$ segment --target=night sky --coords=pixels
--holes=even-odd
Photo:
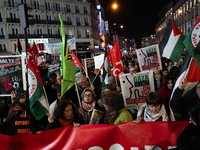
[[[171,0],[117,0],[118,6],[119,6],[117,10],[113,10],[110,8],[105,11],[105,14],[108,19],[108,21],[113,22],[117,22],[119,28],[121,24],[125,27],[121,31],[118,27],[118,32],[136,40],[137,44],[140,45],[140,41],[143,36],[149,36],[155,34],[155,31],[156,25],[158,21],[158,16],[159,12],[163,10],[165,4],[169,4]],[[103,4],[104,9],[108,8],[114,1],[115,0],[100,0]]]

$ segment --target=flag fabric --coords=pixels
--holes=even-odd
[[[118,38],[110,52],[111,57],[111,61],[114,68],[111,70],[111,75],[116,77],[116,78],[119,82],[119,75],[120,73],[124,73],[123,65],[122,61],[122,57],[121,56],[119,43]]]
[[[43,90],[43,86],[40,74],[39,75],[39,71],[35,63],[35,62],[32,50],[29,44],[28,46],[28,77],[29,89],[29,93],[30,109],[33,116],[38,120],[39,120],[47,113],[49,109],[49,105],[44,95]]]
[[[175,84],[171,95],[171,99],[173,96],[173,94],[175,90],[179,85],[179,83],[181,79],[184,75],[187,77],[187,84],[184,89],[184,91],[182,95],[182,97],[188,97],[193,98],[197,97],[196,90],[196,86],[197,84],[200,80],[200,70],[197,65],[195,61],[193,60],[195,59],[191,59],[190,63],[187,69],[180,75]],[[170,116],[172,121],[176,120],[175,119],[171,110],[171,116]]]
[[[74,69],[74,71],[75,73],[80,70],[81,67],[83,67],[79,60],[76,56],[72,50],[71,49],[72,62]]]
[[[104,61],[101,67],[100,66],[100,70],[103,66],[103,71],[102,82],[102,86],[106,85],[107,83],[108,85],[108,78],[111,72],[112,67],[112,63],[111,58],[110,51],[107,39],[106,41],[106,44],[104,57]]]
[[[36,46],[34,42],[32,48],[35,61],[38,67],[39,66],[43,66],[44,64],[44,63],[40,54],[39,54]]]
[[[162,56],[174,61],[177,62],[179,61],[185,47],[183,43],[185,37],[178,27],[170,20],[166,31],[162,41],[160,45],[160,53]]]
[[[195,47],[197,47],[197,46],[199,42],[200,25],[200,16],[188,34],[183,42],[188,51],[189,51],[190,55],[191,55],[198,66],[200,69],[200,56],[194,53]]]
[[[16,51],[16,55],[21,55],[22,50],[22,46],[20,41],[18,36],[17,40]]]
[[[61,84],[61,96],[63,96],[66,91],[67,91],[75,84],[76,80],[74,69],[73,67],[71,55],[69,50],[68,43],[66,39],[65,31],[63,21],[61,16],[59,13],[59,17],[61,25],[61,35],[62,39],[61,48],[61,77],[62,75]]]

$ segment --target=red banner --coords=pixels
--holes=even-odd
[[[111,150],[120,150],[124,147],[124,150],[129,150],[135,148],[143,149],[148,146],[156,145],[160,147],[164,150],[168,149],[168,146],[176,146],[176,139],[189,123],[188,121],[182,121],[166,122],[143,122],[138,125],[132,122],[116,125],[105,125],[101,124],[93,125],[81,125],[77,130],[73,126],[60,128],[52,130],[40,132],[35,135],[28,133],[19,134],[14,136],[8,136],[0,134],[0,138],[1,140],[0,145],[0,149],[6,150],[9,149],[15,150],[26,149],[54,149],[77,150]]]

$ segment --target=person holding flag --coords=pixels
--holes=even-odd
[[[174,112],[174,113],[178,113],[181,114],[180,119],[183,120],[189,120],[189,115],[187,112],[187,110],[188,106],[194,102],[200,102],[200,70],[194,60],[192,59],[191,63],[190,64],[188,74],[187,72],[182,74],[176,82],[174,89],[175,89],[172,96],[170,104],[171,107]],[[180,85],[177,85],[178,84]]]

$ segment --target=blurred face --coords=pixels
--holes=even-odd
[[[83,78],[82,80],[78,85],[82,88],[84,89],[88,87],[89,86],[88,82],[86,78]]]
[[[154,71],[155,74],[158,75],[160,74],[160,70],[158,70]]]
[[[197,86],[197,93],[199,99],[200,97],[200,82]]]
[[[111,90],[109,89],[104,89],[103,92],[105,94],[109,93]]]
[[[167,85],[168,89],[173,89],[173,84],[172,80],[169,80]]]
[[[90,104],[93,102],[92,93],[90,91],[86,91],[84,94],[84,102]]]
[[[128,63],[129,69],[132,65],[133,67],[133,63]]]
[[[57,78],[57,82],[60,86],[61,84],[61,75],[58,75]]]
[[[26,95],[23,95],[19,100],[20,103],[25,103],[26,99]]]
[[[57,94],[58,100],[61,101],[61,92],[60,92],[58,93]]]
[[[53,83],[53,86],[56,82],[56,76],[51,76],[53,77],[49,78],[52,85]]]
[[[68,105],[65,109],[64,111],[64,115],[65,119],[69,120],[72,119],[73,115],[74,117],[73,109],[72,105]]]
[[[133,74],[133,73],[137,73],[137,69],[135,67],[131,67],[130,69],[130,73]]]
[[[163,70],[163,75],[164,77],[168,76],[169,73],[166,69],[164,72]]]
[[[43,84],[46,85],[50,85],[49,81],[44,81]]]
[[[156,114],[158,114],[160,111],[161,105],[148,105],[149,108],[151,113]]]

